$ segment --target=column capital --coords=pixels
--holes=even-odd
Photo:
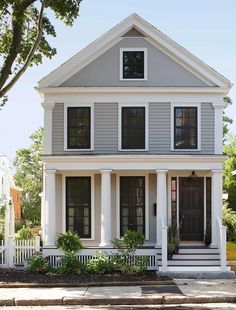
[[[223,170],[221,169],[214,169],[210,171],[213,173],[211,174],[215,173],[213,174],[219,173],[217,174],[222,174],[223,172]]]
[[[168,171],[167,169],[156,169],[156,173],[161,173],[165,174],[169,172]]]
[[[42,102],[41,105],[44,109],[45,110],[52,110],[54,108],[55,104],[55,102],[49,102],[45,101],[47,102]]]
[[[48,174],[56,174],[57,172],[57,170],[55,169],[44,169],[44,172]]]
[[[103,174],[108,173],[106,174],[111,174],[112,173],[112,169],[100,169],[100,172]]]
[[[218,110],[222,109],[220,110],[224,109],[225,105],[225,102],[222,100],[224,99],[221,100],[217,102],[213,102],[212,105],[214,108],[215,109],[220,109]]]

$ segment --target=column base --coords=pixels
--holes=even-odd
[[[161,244],[155,244],[155,246],[153,247],[157,248],[161,248],[162,247]]]
[[[110,243],[106,243],[104,242],[99,244],[99,248],[110,248],[108,249],[113,248],[112,244]]]

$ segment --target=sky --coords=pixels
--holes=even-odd
[[[138,14],[185,48],[229,79],[234,85],[236,81],[236,0],[129,0],[83,0],[80,9],[80,16],[75,22],[73,27],[67,27],[61,22],[56,20],[50,12],[49,14],[56,29],[57,37],[49,41],[57,50],[57,54],[52,60],[45,58],[42,64],[29,69],[10,92],[8,104],[0,111],[0,154],[6,154],[11,164],[15,156],[16,150],[29,146],[31,141],[29,137],[39,126],[43,126],[43,110],[41,106],[42,99],[34,88],[39,80],[98,37],[134,12]],[[234,104],[225,112],[235,120],[230,130],[236,134],[236,85],[229,94]]]

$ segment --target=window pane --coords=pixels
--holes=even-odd
[[[85,238],[91,238],[91,177],[67,177],[66,180],[66,229],[77,232],[80,237]]]
[[[144,235],[145,229],[145,224],[144,226],[145,220],[145,177],[121,177],[120,180],[120,226],[121,236],[125,234],[125,232],[129,229],[142,232]]]
[[[67,120],[68,142],[68,146],[67,144],[68,149],[90,149],[91,146],[90,141],[90,129],[91,131],[90,125],[91,111],[90,107],[69,107],[67,113]]]
[[[122,110],[122,149],[145,149],[145,108],[143,107],[123,107]]]
[[[197,107],[175,107],[174,110],[174,134],[175,148],[178,149],[197,149]]]
[[[123,54],[123,78],[126,79],[144,79],[144,51],[124,51]]]

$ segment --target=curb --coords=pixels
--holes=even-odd
[[[236,303],[236,296],[208,297],[198,297],[176,296],[160,296],[162,295],[154,297],[146,297],[124,298],[76,298],[66,297],[59,299],[26,299],[16,298],[4,300],[4,299],[0,300],[0,306],[42,306],[65,305],[89,305],[87,306],[96,305],[141,305],[174,304],[187,304],[210,303]]]
[[[173,280],[168,280],[164,281],[159,281],[161,282],[155,281],[144,281],[141,283],[140,281],[134,282],[136,281],[122,282],[106,282],[86,283],[56,283],[17,283],[19,282],[13,283],[1,283],[0,281],[0,288],[41,288],[72,287],[97,287],[118,286],[133,286],[164,285],[172,285],[174,284]]]

